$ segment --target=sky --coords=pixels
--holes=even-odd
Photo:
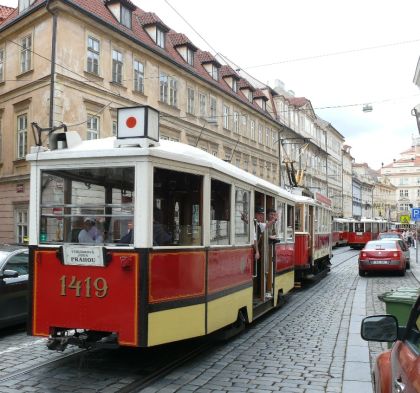
[[[387,0],[259,0],[218,0],[208,1],[186,0],[130,0],[145,11],[155,12],[170,28],[187,35],[194,44],[200,48],[223,56],[260,81],[274,87],[277,78],[298,97],[305,97],[310,100],[317,115],[330,123],[345,139],[345,144],[352,146],[351,153],[357,163],[367,162],[374,170],[399,158],[400,153],[410,148],[414,137],[420,136],[415,119],[411,114],[412,107],[420,103],[420,90],[413,82],[417,62],[420,56],[420,32],[418,21],[420,13],[420,1],[410,0],[393,1]],[[17,7],[17,0],[0,0],[0,4]],[[366,102],[372,104],[373,112],[366,113],[361,109]]]

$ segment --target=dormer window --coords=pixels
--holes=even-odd
[[[123,6],[121,6],[121,19],[120,23],[130,29],[131,29],[132,25],[132,15],[131,11],[127,8]]]
[[[217,81],[219,80],[219,69],[215,64],[211,64],[211,70],[210,74],[213,79]]]
[[[156,36],[155,41],[158,46],[162,48],[165,48],[165,32],[161,29],[158,27],[156,27]]]
[[[132,28],[132,11],[136,9],[136,8],[130,1],[126,0],[106,0],[105,4],[106,4],[108,8],[116,19],[120,23],[124,26],[130,29]]]
[[[27,9],[31,5],[33,4],[35,0],[19,0],[19,13]]]
[[[233,78],[232,81],[232,89],[235,93],[236,92],[238,91],[237,80]]]
[[[186,59],[187,63],[191,65],[192,67],[194,64],[194,53],[192,49],[191,48],[187,48],[186,53]]]

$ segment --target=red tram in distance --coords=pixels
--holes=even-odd
[[[295,287],[295,268],[302,272],[300,278],[326,268],[330,255],[329,231],[330,213],[321,203],[308,198],[299,197],[196,148],[181,143],[145,138],[112,138],[82,141],[75,131],[51,135],[50,150],[41,147],[33,148],[27,158],[31,165],[30,244],[30,286],[31,300],[28,327],[29,335],[49,337],[48,348],[63,350],[70,344],[83,348],[128,346],[135,347],[148,347],[205,335],[226,328],[237,331],[263,314],[281,305],[285,296]],[[256,240],[257,224],[252,218],[256,209],[276,214],[265,229],[265,235]],[[295,236],[295,205],[307,232]],[[255,259],[254,248],[259,245],[260,260]],[[295,258],[297,252],[305,261]]]
[[[317,278],[330,270],[330,260],[332,256],[331,229],[331,200],[316,192],[314,199],[303,196],[295,196],[296,203],[295,236],[295,279],[297,283],[307,280]]]
[[[351,248],[356,248],[361,249],[368,241],[377,239],[379,233],[388,231],[389,224],[387,220],[379,219],[365,219],[363,218],[359,221],[355,221],[353,227],[354,231],[349,231],[348,244]]]
[[[354,218],[340,218],[334,217],[332,225],[332,246],[335,247],[340,246],[344,246],[348,244],[349,234],[350,232],[354,232],[354,225],[356,221]]]

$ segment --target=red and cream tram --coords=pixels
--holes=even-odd
[[[176,142],[110,138],[99,140],[81,141],[76,132],[52,134],[51,149],[33,148],[27,159],[31,162],[30,255],[30,279],[31,303],[28,331],[31,335],[49,337],[49,348],[64,350],[68,343],[87,348],[100,345],[147,347],[208,334],[225,327],[243,325],[280,304],[282,299],[294,286],[294,217],[295,201],[290,193],[194,147]],[[264,235],[260,260],[254,260],[254,210],[256,206],[265,210],[274,209],[278,218],[270,230],[272,242]],[[321,217],[316,206],[309,205],[314,217]]]
[[[301,283],[302,281],[319,277],[330,270],[330,260],[332,256],[331,229],[331,200],[316,192],[314,199],[303,196],[294,196],[296,203],[295,210],[296,214],[295,223],[295,279],[297,283]]]
[[[362,248],[368,241],[377,239],[379,233],[384,232],[388,230],[389,225],[387,220],[379,219],[367,219],[363,218],[359,221],[360,220],[355,221],[353,227],[353,231],[349,231],[348,244],[351,248]]]
[[[352,218],[338,218],[334,217],[332,225],[332,243],[333,247],[342,246],[347,245],[348,243],[349,232],[354,232],[354,224],[356,221]]]

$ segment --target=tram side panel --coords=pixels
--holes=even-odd
[[[274,284],[275,295],[280,295],[285,295],[291,291],[294,287],[295,277],[295,268],[294,264],[295,256],[295,243],[277,243],[275,246],[275,286]],[[276,306],[279,299],[279,297],[275,296],[274,301],[274,306]]]
[[[207,323],[207,333],[210,333],[235,322],[238,317],[238,310],[245,309],[250,322],[253,318],[252,309],[253,287],[252,273],[254,253],[252,248],[248,247],[243,247],[234,249],[214,249],[208,251],[208,276],[207,281],[208,289],[207,302],[208,300]]]
[[[151,346],[204,335],[206,331],[205,324],[206,258],[206,254],[204,250],[195,251],[173,250],[169,251],[154,251],[149,254],[148,289],[147,346]]]

